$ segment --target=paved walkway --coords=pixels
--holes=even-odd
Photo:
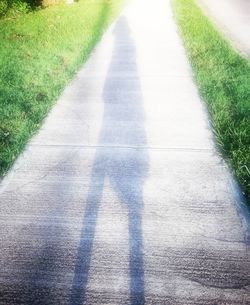
[[[49,116],[39,134],[33,138],[9,175],[2,183],[0,193],[0,217],[1,223],[0,256],[0,304],[8,305],[19,304],[31,305],[40,304],[82,304],[137,305],[141,304],[198,305],[214,304],[241,305],[250,303],[250,256],[245,240],[246,233],[241,219],[238,215],[227,169],[215,150],[206,115],[191,76],[191,71],[173,20],[169,0],[136,0],[124,13],[105,36],[88,63],[66,90]]]
[[[215,21],[226,35],[232,42],[234,46],[247,55],[250,56],[250,0],[198,0],[204,9]]]

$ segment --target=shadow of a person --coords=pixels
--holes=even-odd
[[[85,299],[85,295],[88,278],[96,224],[104,185],[104,178],[108,177],[111,187],[121,202],[127,205],[128,212],[130,271],[130,304],[135,305],[145,304],[144,287],[143,237],[142,232],[143,184],[147,174],[149,164],[146,146],[146,134],[144,128],[144,114],[142,96],[136,62],[136,51],[127,21],[125,17],[121,17],[114,28],[115,44],[111,62],[103,91],[104,109],[103,121],[92,171],[90,186],[87,198],[80,243],[77,255],[70,305],[83,304]]]

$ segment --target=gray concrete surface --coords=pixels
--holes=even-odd
[[[227,169],[215,149],[206,115],[191,76],[191,71],[174,22],[169,0],[135,0],[126,10],[105,36],[86,65],[68,87],[50,114],[38,135],[33,138],[0,188],[0,218],[1,228],[0,251],[0,304],[12,305],[17,304],[33,305],[38,304],[85,304],[136,305],[140,304],[199,305],[245,305],[250,303],[250,258],[243,219],[238,215]]]
[[[204,10],[216,23],[222,31],[231,42],[233,46],[244,54],[250,56],[250,0],[198,0]]]

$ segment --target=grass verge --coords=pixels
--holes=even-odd
[[[194,73],[202,97],[208,106],[215,135],[219,146],[223,154],[241,185],[244,192],[249,201],[250,189],[250,175],[249,171],[250,167],[250,61],[242,57],[236,52],[216,29],[212,22],[204,15],[195,0],[172,0],[174,11]]]
[[[28,0],[0,0],[0,18],[7,17],[16,17],[19,15],[24,14],[32,10],[35,6],[31,6],[31,3],[29,2],[34,2],[36,1]]]
[[[26,142],[37,129],[62,90],[88,56],[107,26],[117,14],[125,0],[81,0],[72,5],[60,5],[26,14],[14,19],[5,18],[0,21],[0,137],[0,176],[4,175],[23,148]]]

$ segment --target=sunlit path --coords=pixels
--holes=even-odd
[[[234,46],[238,49],[242,51],[247,55],[250,56],[250,2],[247,0],[219,0],[221,1],[213,0],[198,0],[202,6],[204,11],[210,16],[232,42]]]
[[[146,304],[193,305],[219,304],[236,305],[249,304],[250,280],[249,276],[250,258],[243,219],[238,214],[228,171],[215,149],[205,110],[192,79],[192,73],[173,19],[170,2],[166,0],[134,0],[104,37],[87,64],[67,88],[50,114],[40,132],[31,141],[9,175],[1,184],[0,195],[1,236],[0,243],[0,304],[12,305],[19,304],[64,304],[77,305],[81,304],[138,305]]]

